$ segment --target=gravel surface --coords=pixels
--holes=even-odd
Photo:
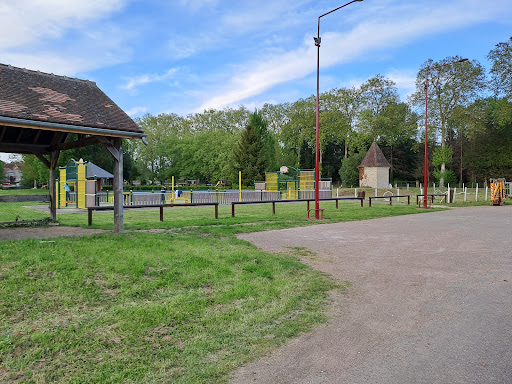
[[[41,239],[63,237],[83,236],[107,232],[107,231],[96,229],[90,229],[75,227],[48,226],[50,227],[29,227],[7,228],[0,228],[0,241],[6,241],[21,240],[30,238]]]
[[[330,274],[340,281],[350,281],[353,285],[345,295],[333,293],[328,323],[293,340],[267,357],[241,368],[233,375],[231,383],[308,383],[312,384],[325,383],[430,383],[512,383],[512,206],[493,207],[483,206],[416,215],[244,234],[239,236],[270,252],[287,252],[292,247],[306,247],[313,255],[304,257],[303,262]]]

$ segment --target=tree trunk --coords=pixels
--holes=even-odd
[[[441,147],[444,151],[446,145],[446,141],[445,136],[446,135],[445,128],[445,122],[443,119],[441,126]],[[439,182],[439,186],[440,188],[444,188],[444,173],[446,169],[446,164],[442,162],[440,173],[441,171],[441,176]]]

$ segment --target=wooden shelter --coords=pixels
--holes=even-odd
[[[360,187],[384,188],[388,188],[389,184],[389,175],[390,165],[375,140],[371,146],[362,162],[358,167],[359,171],[359,182]]]
[[[37,156],[50,170],[50,210],[52,219],[56,221],[56,198],[55,183],[57,162],[61,151],[102,143],[114,157],[114,175],[113,188],[115,193],[114,214],[114,232],[123,233],[123,162],[122,139],[141,139],[145,142],[145,134],[138,125],[91,81],[72,78],[0,64],[0,152],[30,154]]]

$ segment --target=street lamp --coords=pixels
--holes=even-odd
[[[320,19],[325,16],[338,10],[355,2],[360,2],[364,0],[354,0],[350,2],[337,8],[318,17],[318,32],[317,37],[314,37],[315,45],[317,48],[317,86],[316,109],[316,136],[315,159],[315,218],[318,219],[320,218],[319,213],[319,149],[319,59],[321,39],[320,36]]]
[[[428,174],[428,156],[427,149],[428,151],[427,140],[427,129],[428,123],[427,125],[428,107],[428,79],[429,71],[433,69],[437,69],[444,66],[451,65],[457,63],[463,62],[469,60],[466,58],[458,60],[452,62],[432,67],[426,67],[425,94],[425,143],[424,166],[424,191],[423,208],[426,209],[427,207],[427,196]]]

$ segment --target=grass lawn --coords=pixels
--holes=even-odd
[[[289,203],[276,205],[276,215],[272,215],[272,205],[237,206],[236,217],[231,218],[231,207],[220,207],[219,219],[213,218],[213,207],[167,209],[161,224],[158,210],[125,210],[125,235],[106,234],[80,238],[59,238],[52,242],[33,240],[0,242],[0,382],[34,383],[38,382],[107,383],[223,383],[234,368],[273,349],[290,338],[326,320],[323,311],[328,302],[328,291],[343,290],[351,283],[341,284],[299,262],[298,249],[286,254],[268,254],[235,237],[235,233],[316,224],[306,219],[306,205]],[[358,203],[344,202],[337,211],[333,202],[320,204],[326,209],[324,223],[423,212],[413,206],[376,204],[362,209]],[[87,214],[67,214],[58,216],[62,225],[87,226]],[[94,228],[112,229],[113,213],[96,212],[93,218]]]

